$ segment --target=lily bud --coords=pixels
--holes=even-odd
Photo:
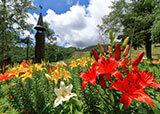
[[[103,55],[104,51],[104,50],[101,44],[100,43],[99,41],[97,45],[99,50]]]
[[[106,88],[106,84],[104,75],[100,75],[99,77],[99,81],[102,89],[105,89]]]
[[[126,57],[128,55],[129,51],[129,45],[127,45],[123,53],[123,56]]]
[[[112,32],[112,30],[109,30],[109,37],[112,43],[114,41],[115,37],[115,32]]]
[[[52,79],[50,75],[46,74],[45,73],[46,78],[50,81],[52,81]]]
[[[112,50],[111,46],[108,46],[108,50],[111,51],[112,51]]]
[[[98,61],[99,57],[99,56],[96,51],[92,48],[91,50],[92,54],[96,61]]]
[[[112,40],[112,30],[109,30],[109,39]]]
[[[112,49],[109,45],[108,47],[109,55],[111,58],[112,54]]]
[[[123,48],[126,47],[127,43],[128,45],[129,37],[125,38],[125,39],[122,45]]]
[[[156,91],[160,92],[160,88],[159,87]]]
[[[141,51],[133,61],[131,64],[133,66],[137,66],[141,61],[143,57],[144,53],[143,50],[142,53]]]
[[[115,38],[115,32],[113,32],[112,36],[112,40],[116,39]]]
[[[121,52],[120,43],[117,43],[115,47],[115,59],[117,60],[121,59]]]

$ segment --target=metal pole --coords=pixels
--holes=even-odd
[[[29,36],[28,36],[26,44],[27,44],[26,55],[26,60],[28,60],[29,48]]]
[[[133,39],[135,28],[135,24],[136,22],[134,20],[134,26],[131,38],[130,43],[129,56],[131,59],[131,52]]]

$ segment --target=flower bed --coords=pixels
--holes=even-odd
[[[159,70],[160,66],[141,62],[144,52],[139,53],[134,60],[130,59],[127,57],[129,49],[128,45],[126,46],[127,43],[123,44],[124,50],[123,54],[121,54],[121,48],[119,43],[117,43],[114,51],[113,46],[114,33],[111,40],[111,44],[108,48],[108,52],[106,54],[103,48],[99,42],[98,47],[101,53],[99,56],[94,49],[91,49],[94,58],[84,58],[73,60],[69,65],[62,63],[56,64],[56,65],[43,62],[40,64],[33,64],[32,61],[24,61],[19,64],[15,64],[14,67],[9,67],[7,71],[3,74],[0,74],[1,86],[1,98],[4,97],[9,105],[5,106],[2,110],[4,114],[8,109],[6,108],[13,108],[19,113],[29,113],[33,114],[40,113],[58,113],[56,114],[63,113],[105,113],[103,112],[110,113],[155,113],[160,112],[160,102],[159,104],[160,96],[160,84],[157,82],[160,82],[159,76],[160,72]]]

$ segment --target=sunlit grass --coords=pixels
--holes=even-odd
[[[160,47],[154,47],[154,45],[152,45],[152,58],[155,59],[160,59]],[[137,54],[141,52],[142,51],[144,51],[145,53],[144,57],[146,57],[146,52],[145,48],[143,47],[144,48],[139,48],[136,50],[132,49],[131,53],[131,57],[134,58],[138,55]]]
[[[155,59],[160,59],[160,47],[154,47],[154,45],[152,45],[152,58]],[[75,60],[77,58],[78,58],[90,56],[90,51],[76,51],[74,55]],[[146,58],[146,52],[145,47],[141,48],[136,49],[138,50],[134,50],[132,47],[131,54],[131,58],[133,59],[142,51],[144,51],[145,53],[144,57]]]

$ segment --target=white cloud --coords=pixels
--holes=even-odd
[[[28,17],[26,20],[27,23],[32,24],[35,26],[37,24],[38,16],[38,15],[34,13],[33,15],[29,13],[27,13]],[[25,30],[21,32],[21,35],[20,33],[21,38],[25,38],[29,36],[30,36],[30,39],[31,37],[33,41],[35,41],[34,34],[33,34],[26,30]],[[16,26],[16,25],[15,24],[15,26]],[[33,27],[33,29],[34,29],[34,28]]]
[[[33,15],[29,13],[26,14],[28,14],[28,18],[26,20],[27,23],[35,25],[37,24],[37,21],[38,15],[34,13]]]
[[[82,6],[81,6],[78,4],[71,7],[70,6],[70,10],[65,13],[61,14],[56,14],[53,10],[49,9],[48,8],[47,15],[44,16],[44,20],[50,23],[50,28],[54,30],[57,35],[59,35],[59,37],[57,41],[58,45],[62,45],[61,46],[67,42],[69,42],[70,46],[73,46],[81,48],[91,45],[93,45],[97,44],[98,41],[100,41],[97,30],[97,25],[101,24],[102,22],[101,18],[110,12],[110,9],[107,7],[111,5],[111,1],[114,1],[112,0],[90,0],[88,7]],[[35,17],[36,19],[38,16],[37,14],[33,14],[29,19],[28,22],[32,23],[36,25]]]

